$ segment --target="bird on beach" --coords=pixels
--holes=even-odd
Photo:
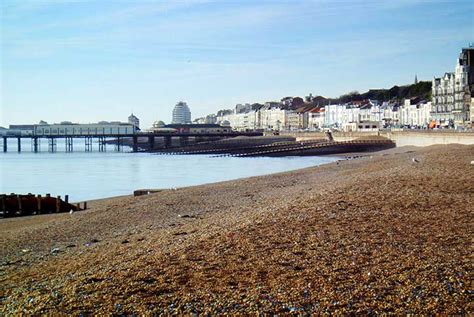
[[[419,163],[419,162],[416,158],[412,158],[412,162],[415,163]]]

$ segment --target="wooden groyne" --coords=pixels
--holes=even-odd
[[[196,155],[203,154],[219,156],[247,157],[256,156],[312,156],[343,153],[375,151],[395,147],[395,143],[391,140],[383,139],[343,141],[344,142],[329,141],[325,139],[316,139],[318,140],[277,142],[270,144],[254,146],[221,147],[216,144],[209,144],[206,148],[194,149],[184,149],[160,153],[162,154],[183,155]]]
[[[65,200],[61,200],[61,196],[53,197],[49,194],[45,196],[29,194],[21,195],[12,193],[10,194],[0,194],[0,216],[7,217],[22,216],[42,214],[67,212],[83,210],[87,208],[87,202],[84,202],[82,209],[79,204],[74,205],[69,203],[68,195],[65,195]]]
[[[334,154],[357,152],[363,152],[376,151],[395,147],[395,143],[390,140],[353,140],[355,141],[337,142],[330,142],[326,141],[320,142],[295,142],[301,144],[277,148],[271,148],[260,151],[256,151],[230,155],[237,157],[266,156],[278,157],[279,156],[312,156]]]
[[[237,145],[224,147],[218,144],[209,144],[205,147],[197,148],[193,148],[177,149],[174,151],[163,152],[160,154],[185,155],[207,154],[218,155],[235,155],[248,153],[265,151],[273,149],[296,147],[301,146],[301,144],[317,144],[326,141],[323,139],[318,140],[314,140],[302,142],[291,141],[287,141],[275,142],[270,144],[258,145]]]
[[[195,144],[160,150],[156,153],[163,154],[169,154],[176,155],[181,154],[185,155],[194,154],[222,154],[232,152],[243,152],[250,149],[265,146],[274,145],[278,143],[294,142],[295,138],[291,137],[271,136],[260,137],[240,137],[222,140],[207,142],[200,142]]]

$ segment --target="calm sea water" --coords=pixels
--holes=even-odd
[[[205,155],[193,156],[173,156],[144,153],[114,152],[114,147],[109,145],[106,153],[92,152],[84,152],[84,145],[75,144],[73,153],[64,153],[64,145],[58,142],[57,153],[47,153],[47,144],[42,144],[42,153],[31,153],[29,144],[25,142],[22,153],[16,153],[16,142],[9,142],[9,153],[0,152],[0,193],[28,193],[41,194],[50,193],[55,196],[69,194],[71,201],[77,201],[132,194],[134,189],[151,188],[170,188],[202,184],[286,171],[333,162],[337,158],[329,157],[243,158],[221,157],[213,157]],[[125,152],[130,149],[125,147]],[[95,152],[98,147],[94,146]]]

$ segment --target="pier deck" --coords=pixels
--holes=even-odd
[[[170,132],[142,133],[120,134],[92,133],[82,134],[28,135],[3,135],[3,152],[8,152],[8,139],[17,139],[17,151],[22,152],[22,139],[31,139],[32,152],[40,152],[40,140],[45,138],[48,142],[48,151],[53,152],[57,152],[57,139],[65,139],[65,152],[73,152],[73,148],[74,140],[80,139],[84,140],[86,152],[92,151],[93,140],[96,139],[99,144],[99,151],[104,152],[106,147],[107,139],[112,139],[116,140],[115,148],[118,152],[123,146],[124,139],[130,139],[133,152],[138,152],[140,143],[138,141],[139,138],[147,138],[147,146],[152,149],[155,143],[155,138],[162,138],[164,143],[165,148],[171,147],[173,138],[179,138],[181,144],[186,144],[189,138],[203,139],[208,138],[231,138],[241,136],[262,136],[263,132],[235,132],[198,133]]]

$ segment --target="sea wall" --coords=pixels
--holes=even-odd
[[[397,146],[405,146],[409,145],[416,146],[427,146],[441,144],[457,144],[474,145],[474,131],[463,132],[448,130],[444,131],[434,130],[417,130],[415,131],[392,131],[358,132],[334,132],[333,135],[335,141],[348,141],[363,137],[375,137],[380,136],[388,138],[395,142]],[[314,139],[320,139],[325,137],[324,132],[293,132],[289,133],[281,133],[281,135],[286,135],[295,137],[298,141]]]

